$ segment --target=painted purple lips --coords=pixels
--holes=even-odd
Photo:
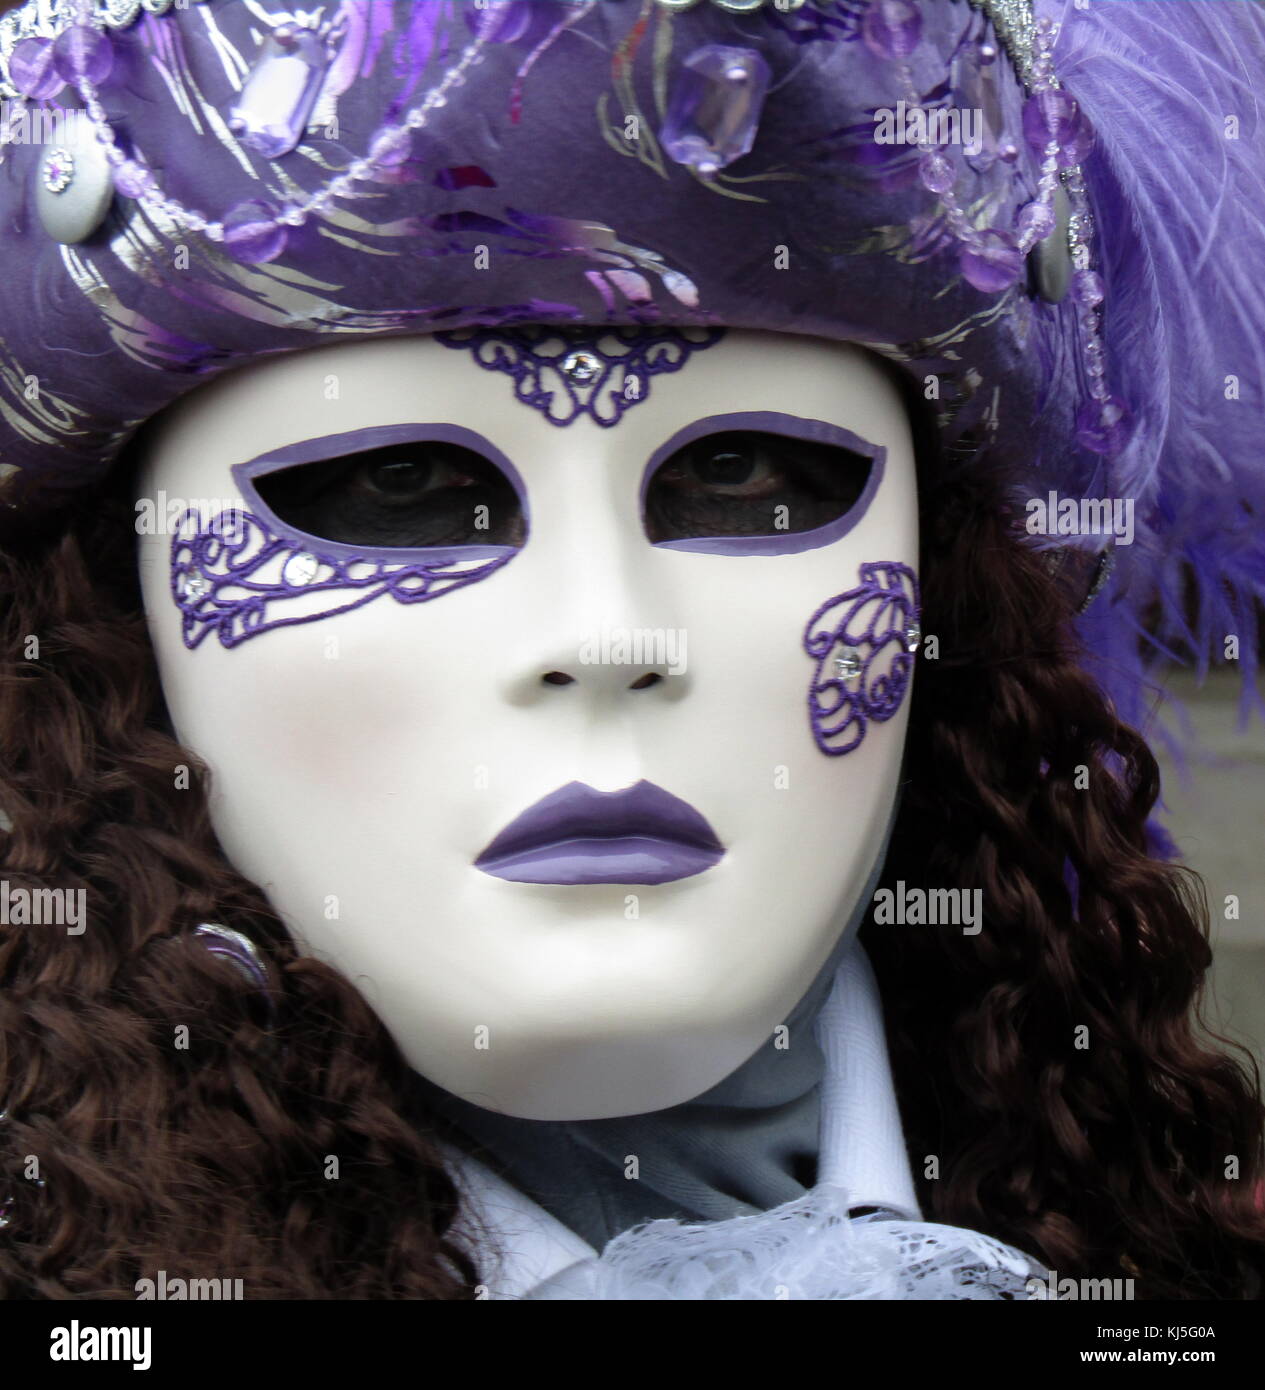
[[[602,793],[576,780],[545,796],[507,826],[475,860],[475,866],[487,874],[513,882],[571,885],[607,883],[626,884],[662,884],[702,873],[717,863],[726,853],[706,819],[687,803],[644,779],[628,789]]]

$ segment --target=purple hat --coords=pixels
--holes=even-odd
[[[1083,619],[1103,677],[1127,717],[1137,714],[1144,614],[1161,613],[1149,642],[1193,647],[1201,664],[1233,633],[1249,678],[1255,663],[1254,602],[1265,594],[1262,356],[1265,351],[1265,165],[1253,91],[1265,75],[1265,12],[1251,0],[1141,0],[1089,6],[1008,0],[345,0],[300,13],[273,0],[35,0],[0,20],[0,200],[7,271],[0,284],[0,462],[10,526],[98,481],[139,424],[218,372],[269,354],[355,337],[433,332],[562,400],[572,387],[541,359],[585,348],[594,392],[621,395],[630,335],[600,332],[626,326],[678,338],[728,325],[859,342],[899,364],[934,405],[944,446],[997,453],[1017,464],[1016,508],[1047,507],[1033,545],[1118,560],[1104,597]],[[1130,535],[1059,531],[1057,503],[1130,501]],[[1196,579],[1196,632],[1186,632],[1188,578]]]

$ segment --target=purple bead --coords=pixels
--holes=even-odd
[[[692,51],[677,74],[660,138],[665,152],[674,160],[708,176],[749,152],[753,145],[770,76],[768,64],[754,49],[708,44]]]
[[[53,63],[60,77],[67,83],[85,79],[95,86],[105,81],[113,70],[114,54],[111,42],[106,34],[87,25],[76,24],[62,32],[55,42],[53,50]]]
[[[1089,308],[1102,303],[1105,293],[1104,283],[1097,273],[1087,270],[1079,270],[1073,277],[1073,291],[1079,303]]]
[[[919,177],[924,187],[935,194],[944,194],[952,189],[956,181],[956,173],[952,161],[940,151],[932,151],[923,155],[919,161]]]
[[[1112,456],[1119,454],[1132,437],[1134,426],[1132,414],[1123,400],[1113,394],[1104,403],[1092,399],[1081,406],[1076,415],[1076,441],[1084,448],[1096,454]]]
[[[1021,237],[1029,236],[1038,241],[1043,240],[1054,228],[1056,219],[1052,207],[1039,201],[1034,201],[1025,205],[1020,211],[1017,222],[1017,231]]]
[[[1034,93],[1025,103],[1023,111],[1023,130],[1028,144],[1037,154],[1043,154],[1051,139],[1057,143],[1057,163],[1060,168],[1067,168],[1082,162],[1092,148],[1093,136],[1088,124],[1074,99],[1061,89],[1047,89]]]
[[[922,22],[920,13],[914,0],[871,0],[862,20],[862,37],[868,49],[877,57],[887,60],[903,60],[913,52],[920,40]]]
[[[1007,289],[1018,281],[1024,272],[1025,260],[1011,236],[999,231],[989,230],[978,234],[973,242],[963,246],[959,255],[960,267],[965,278],[975,288],[986,293],[995,293]]]
[[[149,171],[142,165],[134,161],[125,161],[113,170],[113,180],[116,190],[125,197],[138,198],[147,190],[153,186],[153,179]]]
[[[10,80],[19,93],[30,99],[41,100],[52,96],[62,88],[64,81],[54,66],[52,41],[44,38],[29,37],[22,40],[15,46],[9,61]]]
[[[277,223],[278,209],[260,200],[251,200],[234,206],[223,218],[224,235],[223,243],[235,260],[248,264],[260,264],[274,260],[285,248],[287,237],[286,227]]]

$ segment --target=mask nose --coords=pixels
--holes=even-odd
[[[632,679],[627,687],[629,690],[644,689],[664,681],[664,675],[658,671],[649,671]],[[575,677],[563,671],[555,670],[546,673],[541,677],[542,683],[554,685],[567,685],[575,683]]]
[[[653,566],[609,570],[602,581],[576,587],[565,599],[538,613],[513,645],[503,693],[510,704],[522,706],[545,701],[556,707],[576,701],[632,711],[646,702],[658,703],[683,697],[691,687],[689,633],[677,617],[677,605],[647,573]]]
[[[556,702],[579,698],[590,701],[675,700],[682,697],[690,687],[685,630],[650,627],[623,627],[615,625],[575,634],[571,641],[559,634],[541,659],[525,661],[509,682],[505,693],[510,703],[523,706],[546,700]]]
[[[535,536],[518,563],[522,586],[508,626],[513,634],[506,646],[509,668],[503,693],[512,705],[617,702],[629,711],[683,696],[690,687],[688,635],[682,623],[682,599],[644,532],[637,495],[640,467],[632,468],[611,439],[603,435],[580,447],[559,450],[539,491]]]

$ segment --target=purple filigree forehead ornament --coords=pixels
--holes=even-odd
[[[803,638],[804,650],[817,661],[807,700],[812,733],[820,751],[835,757],[853,751],[863,740],[871,721],[885,722],[897,712],[908,688],[917,649],[921,641],[919,585],[914,571],[903,563],[879,561],[859,565],[860,584],[823,603],[807,624]]]
[[[244,510],[234,509],[205,520],[196,509],[186,510],[173,535],[170,557],[170,592],[182,616],[182,636],[186,648],[193,650],[213,632],[224,647],[233,648],[259,633],[351,611],[387,593],[402,604],[424,602],[487,577],[518,552],[514,548],[485,546],[402,552],[398,561],[387,551],[366,549],[362,556],[344,553],[349,547],[337,546],[326,552],[274,532],[265,521]],[[315,594],[326,597],[315,605],[306,599]]]
[[[541,412],[550,423],[565,427],[585,415],[604,428],[616,425],[630,406],[649,398],[652,377],[679,371],[694,353],[715,345],[724,337],[725,329],[713,327],[549,327],[537,324],[505,328],[471,328],[436,332],[433,337],[447,348],[468,350],[481,368],[506,374],[513,380],[515,398]]]

